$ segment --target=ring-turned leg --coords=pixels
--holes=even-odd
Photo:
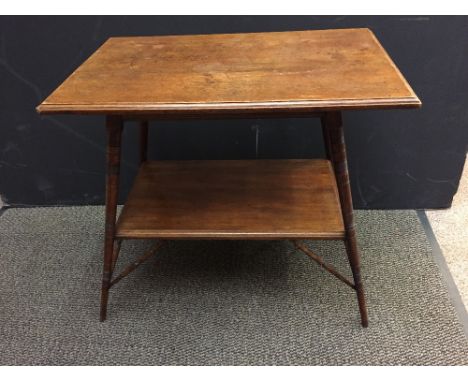
[[[107,155],[106,190],[105,223],[105,234],[104,257],[101,297],[100,319],[102,323],[106,318],[108,297],[112,275],[114,244],[116,220],[116,213],[118,198],[119,177],[120,167],[121,145],[121,139],[123,124],[122,119],[118,116],[108,116],[106,120],[107,134]]]
[[[334,170],[338,188],[340,201],[345,229],[345,243],[349,262],[352,270],[359,305],[362,327],[368,327],[368,318],[363,286],[361,279],[360,268],[360,257],[357,245],[354,222],[352,198],[348,171],[347,160],[341,112],[328,112],[322,118],[322,123],[325,141],[327,148],[327,154],[330,155]]]
[[[140,165],[147,160],[148,138],[148,121],[141,121],[140,124],[139,132],[140,152]]]
[[[326,126],[326,114],[324,114],[320,117],[322,128],[322,130],[323,140],[325,144],[325,150],[326,158],[331,161],[332,161],[331,154],[330,150],[331,150],[330,136],[328,133]]]

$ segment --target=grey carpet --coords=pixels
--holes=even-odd
[[[0,364],[31,365],[98,364],[203,365],[276,365],[409,364],[454,365],[468,363],[468,343],[416,215],[410,211],[357,211],[357,221],[371,326],[364,330],[360,325],[356,298],[352,290],[324,271],[304,255],[293,250],[288,242],[195,241],[172,242],[156,256],[111,290],[108,320],[104,324],[98,321],[103,219],[103,209],[99,207],[70,207],[62,208],[8,209],[0,218]],[[311,242],[310,246],[345,273],[349,273],[343,247],[340,242]],[[133,241],[123,246],[120,264],[130,262],[149,243]]]

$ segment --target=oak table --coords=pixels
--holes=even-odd
[[[65,113],[106,115],[107,135],[107,155],[105,240],[100,319],[105,321],[109,289],[153,254],[169,239],[286,239],[357,292],[362,326],[368,323],[353,217],[353,211],[341,115],[342,110],[404,108],[417,108],[422,104],[369,28],[286,32],[110,38],[36,108],[40,114]],[[316,117],[321,119],[327,159],[281,160],[148,161],[148,120],[198,118],[247,118]],[[123,124],[129,120],[139,120],[140,140],[140,169],[118,221],[116,214]],[[305,239],[331,239],[344,241],[353,277],[351,282],[303,244]],[[113,278],[122,239],[157,239],[153,248]]]

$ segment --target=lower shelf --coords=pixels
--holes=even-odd
[[[116,236],[120,238],[219,239],[284,239],[293,238],[340,239],[344,237],[344,228],[335,180],[329,160],[227,160],[205,161],[150,161],[142,165],[117,223]]]

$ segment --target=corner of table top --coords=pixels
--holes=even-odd
[[[38,105],[37,105],[35,109],[37,113],[41,115],[44,114],[45,114],[44,111],[43,103],[42,103]]]
[[[35,109],[36,111],[39,115],[58,114],[66,114],[62,111],[57,111],[56,109],[56,105],[47,103],[47,99],[45,99],[45,100],[38,105],[37,105]]]

